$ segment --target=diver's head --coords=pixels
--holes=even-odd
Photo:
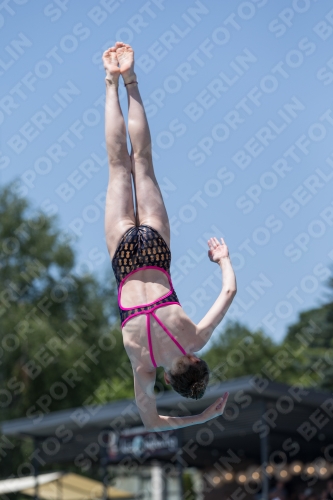
[[[188,355],[178,357],[174,360],[170,369],[164,373],[164,378],[166,383],[171,385],[174,390],[184,397],[195,399],[199,399],[203,397],[209,380],[209,371],[208,366],[205,361],[204,361],[193,354],[186,354]]]

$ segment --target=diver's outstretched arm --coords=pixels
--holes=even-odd
[[[222,320],[233,300],[237,292],[237,286],[235,274],[230,260],[228,248],[223,239],[221,237],[221,243],[214,237],[209,240],[208,243],[209,249],[208,254],[211,261],[219,264],[222,271],[223,282],[220,294],[213,305],[204,317],[198,324],[196,330],[196,334],[199,340],[200,350],[204,347],[210,338],[214,330]]]
[[[219,416],[223,413],[229,394],[226,392],[223,397],[217,399],[216,401],[200,414],[188,416],[174,416],[159,415],[156,408],[156,402],[154,392],[155,372],[146,372],[142,366],[134,367],[133,365],[134,384],[136,403],[143,423],[146,429],[153,432],[157,432],[185,427],[192,425],[200,424]]]

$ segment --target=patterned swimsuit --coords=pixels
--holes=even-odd
[[[119,244],[112,260],[112,266],[118,286],[118,304],[122,327],[132,318],[139,315],[146,314],[147,333],[150,356],[154,367],[157,367],[154,357],[152,345],[150,322],[151,315],[179,348],[183,355],[187,353],[172,334],[155,314],[156,309],[172,304],[180,305],[175,291],[173,287],[170,275],[171,253],[169,248],[165,241],[157,231],[151,227],[146,225],[141,225],[130,228],[123,236]],[[143,304],[128,308],[121,306],[121,293],[123,285],[128,277],[142,269],[156,269],[161,271],[167,276],[171,290],[161,297],[148,304]]]

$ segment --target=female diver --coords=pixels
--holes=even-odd
[[[208,365],[194,354],[203,348],[226,313],[236,293],[236,279],[229,257],[228,249],[222,238],[220,243],[215,237],[208,241],[208,258],[220,266],[223,274],[223,286],[219,296],[207,314],[196,326],[181,308],[170,278],[170,231],[167,213],[153,169],[150,131],[139,91],[134,66],[134,53],[130,45],[118,42],[104,53],[103,61],[106,72],[106,99],[105,122],[106,141],[109,163],[109,182],[107,191],[105,227],[107,244],[118,287],[118,302],[120,313],[124,346],[132,364],[136,402],[144,426],[151,431],[163,431],[205,422],[222,414],[228,398],[228,392],[199,415],[178,417],[164,416],[157,413],[154,391],[156,368],[162,365],[166,383],[183,396],[197,399],[203,396],[209,380]],[[132,151],[128,155],[126,129],[118,97],[118,82],[121,74],[128,94],[128,129]],[[134,211],[132,187],[133,180],[136,206]]]

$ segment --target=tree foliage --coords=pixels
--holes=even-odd
[[[291,325],[281,343],[276,343],[262,331],[251,332],[248,328],[236,322],[229,322],[223,330],[213,340],[210,348],[203,357],[210,367],[212,382],[221,381],[248,375],[256,375],[274,381],[290,384],[300,384],[306,387],[315,387],[327,390],[333,390],[333,302],[329,302],[321,307],[300,313],[298,321]],[[331,279],[328,284],[333,289],[333,280]]]
[[[18,198],[10,185],[0,191],[1,244],[0,261],[0,325],[1,337],[0,352],[1,370],[0,379],[1,383],[0,400],[3,420],[26,416],[35,420],[52,411],[74,407],[84,404],[109,401],[125,397],[134,397],[131,365],[124,349],[117,318],[115,289],[113,283],[100,284],[92,275],[78,275],[75,271],[75,253],[59,229],[55,218],[46,216],[40,211],[35,211],[26,199]]]
[[[33,413],[31,405],[44,396],[45,402],[44,407],[49,411],[77,406],[89,399],[104,380],[116,377],[130,380],[129,371],[130,365],[122,343],[121,331],[109,320],[116,317],[114,287],[101,285],[90,275],[79,276],[74,272],[75,258],[73,250],[66,241],[57,227],[55,219],[38,212],[33,212],[27,201],[18,198],[12,193],[10,186],[2,191],[0,198],[1,233],[2,249],[0,260],[0,278],[2,347],[2,372],[7,389],[8,403],[6,409],[10,417],[23,416],[27,411]],[[116,391],[109,385],[109,399],[118,399]]]
[[[311,386],[333,391],[333,302],[329,302],[321,307],[302,312],[299,316],[299,320],[294,324],[289,327],[283,343],[295,351],[293,352],[302,351],[303,363],[297,363],[298,373],[298,377],[305,386]],[[331,278],[328,284],[332,289],[333,282]]]
[[[270,360],[276,352],[278,348],[270,338],[260,331],[254,333],[237,322],[228,322],[222,332],[212,340],[211,346],[209,350],[203,357],[210,367],[212,381],[223,381],[251,374],[256,374],[264,363]]]

